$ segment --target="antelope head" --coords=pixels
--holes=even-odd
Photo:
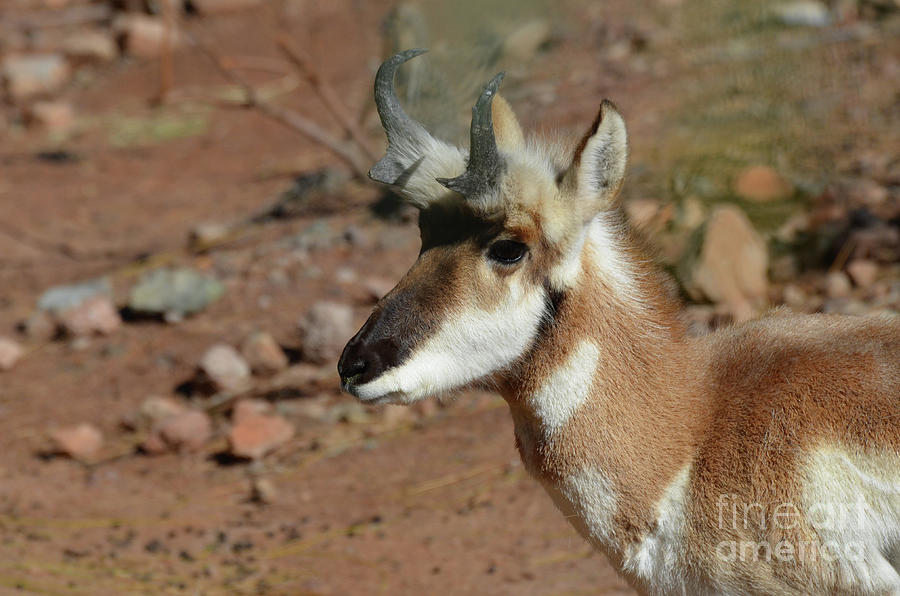
[[[384,157],[370,170],[370,178],[393,187],[407,200],[420,209],[421,250],[416,262],[395,288],[380,301],[365,324],[346,346],[338,364],[343,387],[366,403],[408,403],[470,384],[496,382],[515,372],[552,321],[556,302],[578,281],[582,265],[582,253],[591,223],[612,210],[626,168],[626,134],[623,120],[611,103],[605,100],[594,123],[573,151],[527,139],[508,103],[496,94],[503,76],[501,72],[489,82],[473,107],[469,153],[439,140],[405,113],[394,92],[394,74],[400,65],[424,51],[410,49],[385,61],[375,77],[375,102],[389,143]]]

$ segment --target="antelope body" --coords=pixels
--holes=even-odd
[[[514,421],[516,444],[524,464],[579,532],[606,555],[639,591],[664,594],[900,594],[900,319],[888,317],[797,316],[782,311],[699,338],[688,336],[667,281],[642,255],[621,216],[616,197],[625,173],[626,134],[623,120],[612,104],[604,100],[596,120],[574,150],[526,138],[508,104],[496,94],[502,74],[491,81],[474,107],[469,153],[436,139],[403,112],[392,88],[397,67],[422,51],[410,50],[385,61],[376,78],[376,102],[390,145],[369,175],[392,186],[420,209],[422,247],[418,260],[344,349],[339,366],[343,386],[365,403],[407,403],[473,383],[497,388],[508,403]]]

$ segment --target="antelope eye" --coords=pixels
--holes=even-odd
[[[488,257],[492,260],[502,264],[513,264],[521,260],[527,252],[528,248],[526,244],[512,240],[500,240],[493,243],[488,250]]]

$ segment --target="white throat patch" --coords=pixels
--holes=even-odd
[[[548,438],[564,426],[583,403],[588,399],[601,352],[593,341],[583,341],[569,356],[566,362],[555,369],[548,379],[543,383],[535,394],[528,397],[528,403]]]

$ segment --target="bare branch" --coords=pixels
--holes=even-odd
[[[162,45],[159,66],[159,94],[158,99],[159,103],[164,103],[174,85],[174,51],[175,39],[178,34],[178,19],[177,14],[172,4],[168,2],[162,2],[161,5],[164,28],[164,37]]]
[[[294,65],[303,79],[307,81],[337,121],[366,154],[370,161],[377,159],[377,154],[371,149],[368,138],[361,134],[358,126],[341,99],[334,89],[318,72],[314,67],[311,58],[304,52],[292,44],[287,36],[283,34],[277,40],[278,47],[289,61]]]
[[[245,95],[244,106],[252,108],[326,147],[343,160],[351,169],[357,178],[365,180],[370,159],[362,154],[355,143],[349,143],[337,138],[314,122],[295,112],[269,102],[261,98],[254,86],[235,70],[229,67],[227,62],[216,53],[193,36],[191,36],[191,41],[215,66],[225,78],[242,89]]]

